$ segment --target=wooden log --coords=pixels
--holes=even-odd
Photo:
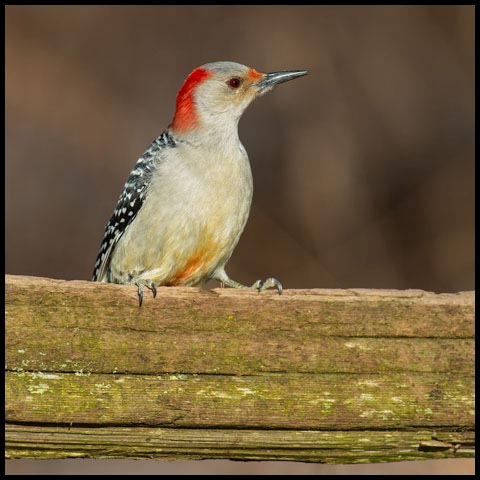
[[[474,292],[441,295],[415,290],[286,290],[284,294],[219,289],[208,291],[192,288],[159,288],[156,300],[147,297],[139,310],[134,287],[6,275],[6,454],[8,458],[27,457],[41,458],[94,457],[275,459],[343,463],[474,456]]]

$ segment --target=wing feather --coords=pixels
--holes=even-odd
[[[118,242],[140,210],[146,198],[151,180],[159,159],[158,153],[161,149],[176,147],[175,141],[167,129],[157,138],[152,143],[149,148],[136,163],[127,180],[117,203],[115,210],[106,225],[103,239],[97,257],[92,278],[92,281],[109,282],[109,265],[116,246]]]

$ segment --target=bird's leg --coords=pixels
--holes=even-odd
[[[135,285],[137,285],[138,289],[139,307],[141,307],[143,302],[143,298],[144,286],[145,286],[151,290],[153,294],[153,298],[155,298],[157,294],[157,290],[155,284],[150,280],[147,280],[143,281],[139,281],[135,282]]]
[[[216,271],[212,279],[218,280],[220,284],[226,285],[233,288],[244,289],[254,289],[260,292],[266,289],[271,288],[276,288],[279,294],[282,294],[283,288],[281,282],[274,278],[269,278],[265,281],[261,280],[257,280],[251,287],[246,286],[229,278],[224,269]]]

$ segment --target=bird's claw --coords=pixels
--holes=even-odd
[[[274,278],[268,278],[268,279],[264,281],[262,280],[258,280],[252,285],[252,289],[253,288],[260,292],[265,290],[269,288],[276,288],[278,292],[279,296],[280,294],[281,296],[283,289],[281,282]]]
[[[138,291],[139,307],[141,307],[143,302],[143,291],[144,289],[143,284],[138,284]]]
[[[157,290],[155,284],[151,281],[150,281],[145,285],[152,291],[153,295],[153,298],[156,298],[157,292]]]

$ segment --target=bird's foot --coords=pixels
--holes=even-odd
[[[261,280],[257,280],[251,287],[246,286],[229,278],[224,269],[219,269],[215,274],[213,278],[219,281],[222,288],[226,285],[233,288],[244,289],[254,289],[260,292],[270,288],[276,288],[279,294],[282,294],[283,288],[281,282],[274,278],[269,278],[265,281]]]
[[[136,284],[138,288],[139,307],[141,307],[143,302],[143,298],[144,286],[145,286],[151,290],[153,294],[153,298],[155,298],[157,294],[157,290],[155,284],[150,280],[147,280],[143,281],[137,281]]]
[[[255,289],[260,292],[270,288],[276,288],[278,292],[279,295],[281,295],[283,290],[283,286],[282,286],[281,282],[276,279],[271,277],[264,281],[262,280],[258,280],[253,284],[251,288]]]

